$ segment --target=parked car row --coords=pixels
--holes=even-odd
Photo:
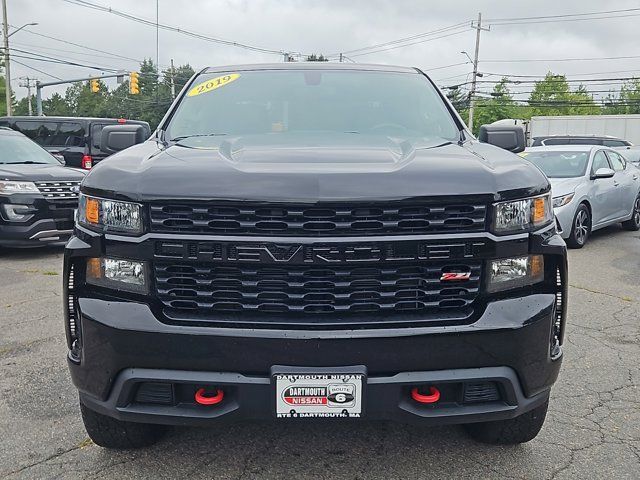
[[[621,223],[624,229],[640,230],[640,170],[633,164],[627,161],[619,152],[607,147],[595,145],[574,145],[568,145],[541,147],[532,147],[520,154],[540,168],[551,181],[554,213],[562,236],[570,248],[580,248],[584,246],[591,232],[616,223]]]
[[[111,119],[47,117],[0,117],[0,246],[17,247],[31,247],[64,244],[73,232],[74,214],[78,206],[79,186],[87,171],[96,163],[120,149],[122,139],[133,134],[140,143],[150,135],[150,128],[147,122]]]
[[[101,142],[102,132],[105,127],[115,125],[138,125],[142,127],[145,139],[150,136],[150,127],[147,122],[124,119],[76,117],[51,117],[14,116],[10,117],[0,117],[0,125],[21,132],[51,153],[63,157],[67,166],[89,170],[93,166],[112,153],[101,148]]]

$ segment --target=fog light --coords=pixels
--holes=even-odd
[[[121,259],[109,258],[104,257],[102,258],[91,258],[87,261],[86,276],[86,281],[92,284],[120,290],[124,290],[143,293],[147,291],[146,278],[146,264],[143,262]]]
[[[35,210],[32,206],[28,205],[16,204],[3,204],[3,216],[6,220],[10,221],[19,222],[26,222],[32,217]]]
[[[487,289],[489,292],[493,292],[527,286],[542,281],[544,277],[544,261],[542,255],[528,255],[519,257],[491,260],[489,267]]]

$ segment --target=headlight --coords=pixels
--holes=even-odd
[[[515,201],[503,202],[494,204],[494,216],[493,229],[497,234],[514,233],[532,230],[546,225],[552,222],[553,218],[553,213],[551,205],[551,199],[549,194]]]
[[[576,193],[572,193],[558,197],[553,198],[553,208],[557,208],[565,205],[571,202],[575,194]]]
[[[80,194],[77,216],[77,220],[79,224],[102,232],[113,232],[133,234],[140,234],[143,230],[142,210],[141,205],[134,203],[111,200],[92,197]]]
[[[489,293],[510,289],[532,285],[543,280],[544,276],[544,263],[542,255],[528,255],[519,257],[491,260],[489,263],[487,289]]]
[[[7,181],[0,181],[0,194],[27,193],[39,193],[39,190],[33,182]]]
[[[102,258],[91,258],[87,260],[86,277],[87,283],[114,289],[142,293],[146,293],[147,289],[146,276],[146,264],[143,262],[104,257]]]

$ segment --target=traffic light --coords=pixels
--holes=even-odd
[[[139,82],[139,73],[135,71],[131,71],[129,75],[129,93],[133,95],[138,94],[140,93]]]
[[[92,93],[98,93],[100,90],[99,82],[98,79],[91,79],[90,82],[90,89]]]

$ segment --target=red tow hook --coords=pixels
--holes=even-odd
[[[218,404],[224,399],[224,394],[223,390],[218,389],[213,396],[207,394],[206,388],[201,388],[196,391],[195,396],[195,401],[201,405],[205,405],[209,406]]]
[[[429,394],[427,395],[419,393],[418,387],[414,387],[411,391],[411,395],[414,400],[419,403],[428,404],[432,404],[437,402],[440,398],[440,392],[435,386],[429,386]]]

